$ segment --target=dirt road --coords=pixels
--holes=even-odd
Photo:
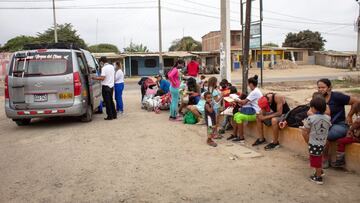
[[[0,202],[360,202],[360,175],[334,170],[326,170],[325,184],[321,186],[313,184],[307,179],[311,172],[305,159],[284,149],[265,153],[262,148],[255,149],[249,146],[253,140],[248,137],[245,145],[234,145],[224,140],[220,141],[218,148],[208,147],[205,143],[205,128],[201,126],[191,126],[168,121],[168,112],[157,114],[140,110],[140,98],[138,90],[129,90],[124,92],[126,114],[115,121],[103,121],[104,115],[96,115],[92,123],[80,123],[70,119],[35,121],[31,126],[19,127],[5,117],[3,107],[0,111]],[[4,99],[0,99],[0,106],[3,106]]]

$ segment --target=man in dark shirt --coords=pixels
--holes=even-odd
[[[335,141],[338,139],[346,136],[349,127],[353,122],[353,117],[355,110],[356,105],[359,103],[359,100],[354,97],[346,95],[342,93],[338,92],[332,92],[331,80],[325,78],[324,79],[320,79],[317,83],[318,88],[318,92],[322,93],[330,109],[331,121],[332,125],[330,128],[327,139],[330,141]],[[328,147],[324,151],[324,160],[323,167],[326,168],[329,166]],[[346,105],[351,105],[351,109],[346,117],[345,108]]]

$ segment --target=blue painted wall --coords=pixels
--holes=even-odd
[[[125,72],[126,76],[130,76],[130,72],[131,68],[130,63],[130,59],[132,60],[136,60],[138,63],[138,75],[141,76],[153,76],[159,73],[160,68],[159,67],[159,59],[158,57],[154,57],[150,56],[152,57],[126,57],[125,60],[125,64],[126,70]],[[145,67],[145,60],[148,59],[154,59],[156,62],[156,66],[152,68]],[[131,76],[135,76],[134,73],[131,73]]]

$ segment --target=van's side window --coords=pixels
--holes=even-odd
[[[87,72],[86,68],[83,58],[82,59],[81,54],[77,54],[77,59],[79,66],[80,69],[82,73],[86,74],[88,71]]]

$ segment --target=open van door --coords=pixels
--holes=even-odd
[[[89,73],[88,82],[90,94],[90,98],[91,98],[94,110],[99,106],[101,101],[102,95],[101,85],[101,81],[90,79],[94,76],[98,76],[99,73],[100,75],[100,68],[96,60],[89,51],[83,50],[81,48],[81,50],[84,54],[87,64],[89,68]]]

